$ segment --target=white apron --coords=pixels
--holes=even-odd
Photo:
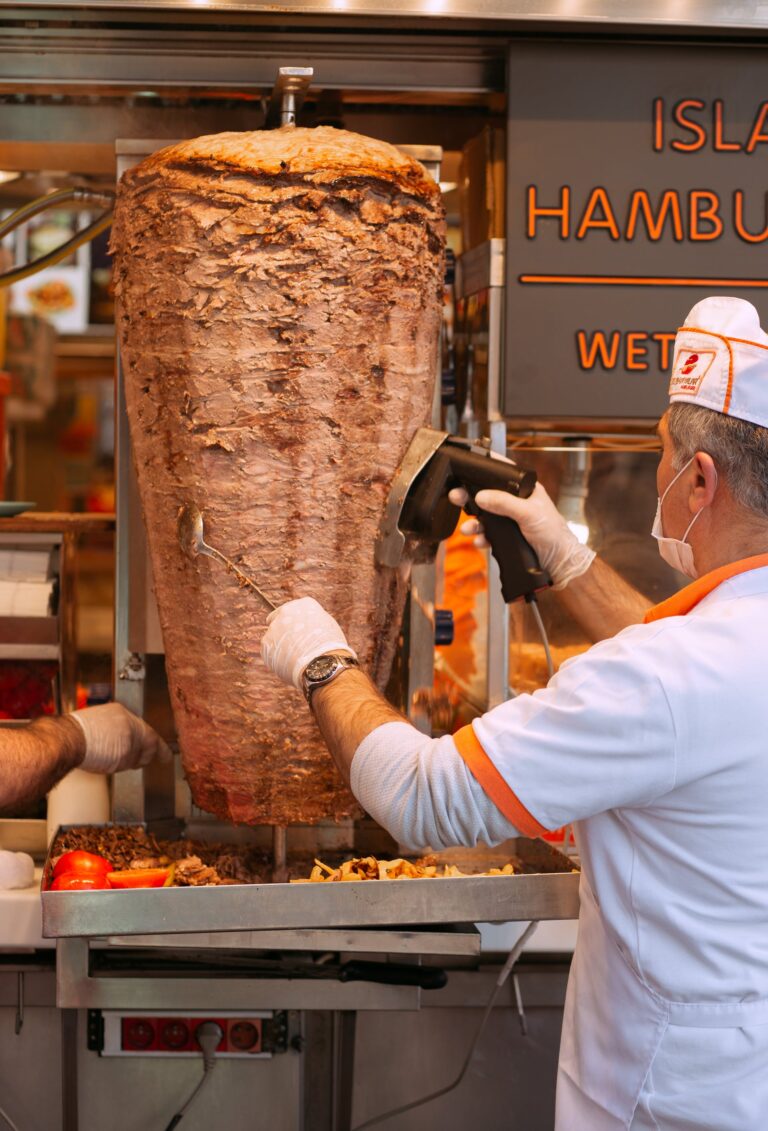
[[[768,998],[739,1002],[673,1002],[662,997],[642,980],[626,955],[608,933],[587,877],[582,873],[579,938],[567,991],[558,1074],[555,1131],[640,1131],[640,1124],[632,1120],[668,1026],[700,1029],[747,1029],[754,1026],[768,1027]],[[751,1098],[742,1096],[738,1115],[719,1114],[712,1125],[720,1131],[761,1131],[768,1116],[765,1106],[766,1090]],[[641,1126],[666,1129],[652,1118]],[[686,1122],[680,1125],[693,1130],[700,1124]],[[697,1079],[690,1078],[690,1089],[697,1088]]]

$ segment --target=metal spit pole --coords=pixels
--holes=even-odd
[[[280,67],[270,98],[265,121],[266,128],[282,127],[296,124],[296,117],[303,103],[314,73],[312,67]]]
[[[286,882],[288,876],[287,861],[287,827],[277,825],[273,827],[273,871],[272,878],[273,882],[282,883]]]

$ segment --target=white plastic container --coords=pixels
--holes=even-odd
[[[68,774],[49,792],[47,802],[47,839],[49,848],[53,837],[60,826],[80,824],[103,824],[110,820],[110,803],[108,779],[106,775],[75,769]]]

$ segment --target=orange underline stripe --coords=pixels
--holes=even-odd
[[[657,286],[721,286],[751,288],[768,288],[768,279],[701,278],[675,277],[616,276],[577,275],[519,275],[520,284],[596,285]]]
[[[489,757],[477,737],[472,726],[467,724],[452,736],[462,758],[472,774],[487,795],[514,826],[525,835],[533,837],[540,836],[548,830],[536,820],[518,798]]]

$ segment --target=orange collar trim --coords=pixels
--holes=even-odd
[[[709,572],[696,580],[666,600],[648,610],[642,621],[647,624],[669,617],[686,615],[694,608],[710,593],[722,583],[742,573],[768,566],[768,553],[750,557],[731,563]]]

